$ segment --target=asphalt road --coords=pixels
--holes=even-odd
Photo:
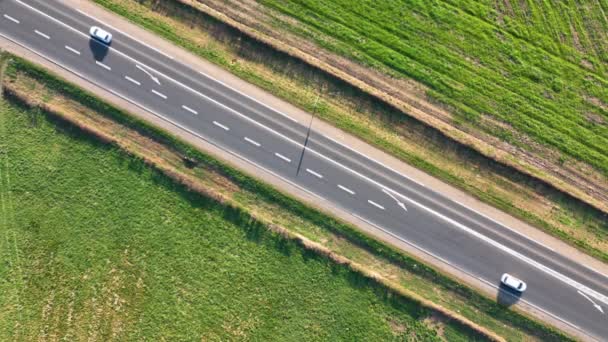
[[[0,0],[0,35],[33,51],[88,80],[172,123],[306,190],[369,223],[496,288],[498,300],[506,304],[524,301],[598,340],[608,338],[608,304],[608,278],[476,212],[446,198],[430,189],[335,141],[314,131],[308,132],[309,122],[299,122],[189,67],[140,41],[98,22],[92,17],[55,0]],[[500,277],[506,271],[528,282],[528,290],[521,296],[500,286]],[[115,36],[110,48],[88,38],[88,31],[93,24],[103,27]]]

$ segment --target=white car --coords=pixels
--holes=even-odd
[[[509,274],[506,273],[502,275],[501,280],[502,284],[519,292],[523,292],[525,291],[527,287],[526,283],[519,279]]]
[[[90,28],[90,36],[106,44],[110,44],[110,43],[112,39],[112,34],[96,26],[94,26]]]

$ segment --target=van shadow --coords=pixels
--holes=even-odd
[[[497,297],[497,302],[504,306],[509,307],[515,304],[520,300],[522,293],[512,289],[508,287],[501,283],[500,283],[498,292]]]
[[[107,45],[100,42],[93,38],[89,38],[89,47],[96,61],[98,61],[102,62],[105,58],[109,52],[109,50],[111,43]]]

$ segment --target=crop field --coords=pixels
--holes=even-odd
[[[556,149],[563,160],[574,159],[591,165],[604,175],[608,175],[608,83],[607,79],[608,55],[608,4],[605,0],[589,1],[532,0],[528,1],[494,0],[490,1],[448,0],[414,1],[392,0],[379,1],[369,0],[257,0],[263,4],[297,20],[289,29],[316,42],[327,49],[394,76],[414,79],[427,87],[426,95],[432,100],[446,105],[455,115],[454,124],[474,130],[478,129],[526,149],[535,142]]]
[[[114,147],[103,144],[67,124],[58,122],[35,110],[28,110],[2,100],[0,106],[0,291],[0,340],[320,340],[439,340],[433,321],[426,310],[405,300],[383,294],[357,274],[286,241],[216,202],[189,192],[166,177]],[[447,340],[468,340],[467,336],[447,324],[440,333]]]

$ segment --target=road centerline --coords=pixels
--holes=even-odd
[[[2,15],[7,19],[17,24],[21,23],[20,22],[20,21],[6,14]]]
[[[77,50],[69,46],[65,45],[65,49],[69,50],[70,51],[75,54],[80,55],[81,53]]]
[[[187,106],[183,105],[182,104],[181,108],[195,115],[198,115],[198,112],[195,110]]]
[[[390,188],[386,188],[388,189],[392,191]],[[346,191],[345,189],[344,191]],[[399,193],[398,195],[400,195]],[[128,56],[127,55],[127,57],[128,57]],[[561,279],[560,278],[560,280],[561,280]]]
[[[367,200],[368,203],[382,210],[385,210],[385,207],[373,201],[369,200]]]
[[[256,141],[251,139],[247,137],[244,137],[244,140],[257,147],[259,147],[262,145]]]
[[[306,167],[306,172],[307,172],[320,179],[323,179],[323,175],[311,169],[307,168]]]
[[[140,82],[134,79],[127,75],[125,75],[124,78],[132,83],[136,84],[136,85],[140,86],[141,84]]]
[[[111,67],[97,60],[94,62],[99,66],[105,69],[110,71],[111,69]]]
[[[275,156],[289,163],[291,162],[291,159],[288,158],[279,153],[274,152]]]
[[[229,127],[222,124],[216,121],[213,121],[213,124],[216,125],[216,126],[221,128],[226,131],[229,131],[230,129]]]
[[[160,97],[166,100],[167,98],[167,96],[165,94],[161,93],[154,89],[152,89],[151,92]]]
[[[342,185],[338,184],[337,186],[342,190],[350,194],[351,195],[355,195],[355,192],[352,190]]]
[[[35,33],[40,36],[48,40],[50,39],[50,36],[47,34],[38,30],[34,30]]]

